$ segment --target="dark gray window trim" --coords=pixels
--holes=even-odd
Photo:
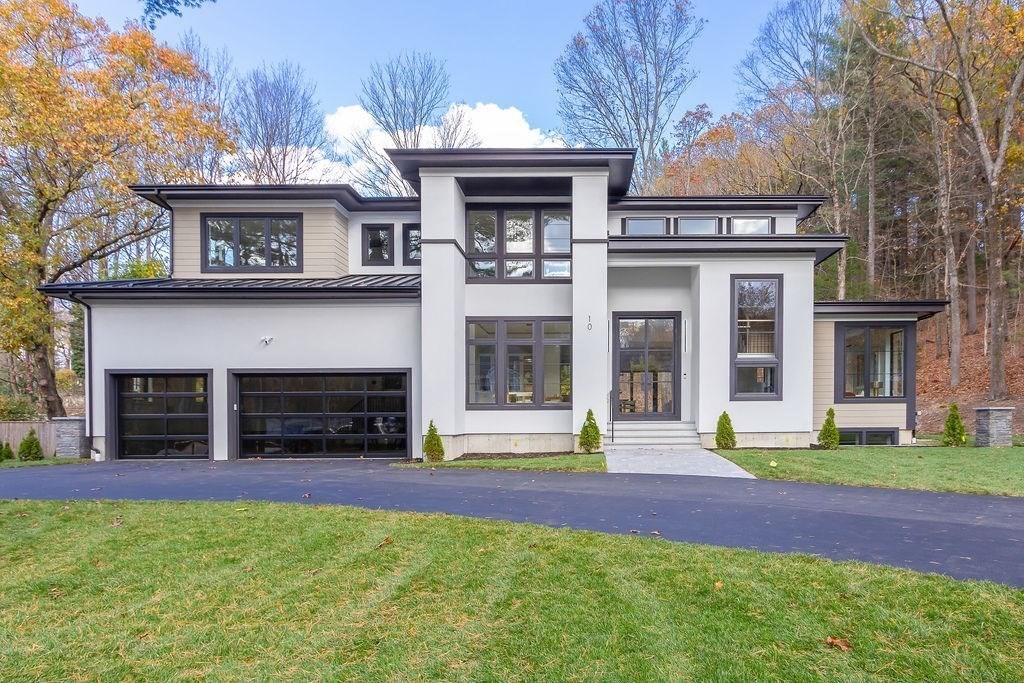
[[[840,404],[905,403],[907,407],[905,429],[915,429],[916,425],[916,322],[908,321],[843,321],[835,323],[834,336],[834,366],[833,370],[834,402]],[[904,332],[904,397],[845,397],[845,341],[846,331],[851,328],[902,328]],[[867,364],[864,372],[868,372]]]
[[[393,223],[389,224],[383,223],[369,223],[361,225],[361,234],[362,266],[393,266],[395,262],[395,254],[396,250],[395,239],[395,227]],[[378,259],[370,259],[369,253],[368,231],[387,230],[389,234],[389,254],[388,259],[384,260]]]
[[[631,235],[628,231],[628,222],[631,220],[662,220],[664,227],[663,235],[669,235],[673,234],[673,223],[671,218],[663,215],[647,216],[635,216],[625,216],[620,219],[621,223],[620,233],[624,236],[635,237],[657,237],[657,235]]]
[[[629,319],[672,318],[675,324],[673,388],[674,402],[674,409],[672,413],[655,417],[645,414],[641,416],[621,412],[621,406],[616,404],[613,399],[613,414],[616,421],[638,420],[643,421],[678,421],[681,417],[681,404],[683,399],[681,395],[682,355],[682,315],[680,311],[618,311],[612,313],[612,324],[613,384],[612,391],[614,396],[617,391],[618,379],[620,368],[619,339],[618,340],[619,320],[623,318]]]
[[[200,214],[201,237],[200,248],[202,252],[200,260],[200,272],[205,273],[298,273],[303,272],[303,213],[247,212],[205,212]],[[265,230],[265,261],[269,263],[270,249],[269,220],[277,218],[298,220],[296,266],[213,266],[209,264],[208,219],[233,219],[234,243],[237,258],[239,247],[239,231],[238,220],[243,218],[263,218],[267,220]]]
[[[104,402],[106,435],[104,440],[105,456],[106,460],[116,460],[120,451],[118,420],[118,394],[117,379],[122,376],[141,375],[167,376],[176,375],[204,375],[206,379],[206,395],[208,427],[208,460],[214,460],[214,417],[213,408],[213,369],[160,369],[148,368],[146,369],[107,369],[104,373],[104,383],[105,391]]]
[[[783,274],[732,274],[730,278],[730,351],[729,384],[731,401],[783,401],[783,325],[784,321],[783,300]],[[777,280],[776,332],[776,358],[767,360],[759,359],[739,360],[737,355],[738,351],[738,315],[736,289],[738,280]],[[776,367],[776,389],[774,394],[738,394],[736,390],[737,367]]]
[[[534,322],[534,338],[529,342],[534,348],[535,378],[540,378],[539,384],[543,386],[543,349],[545,345],[542,326],[543,322],[570,322],[570,338],[567,344],[572,355],[573,338],[572,318],[567,316],[482,316],[474,316],[465,318],[464,332],[465,338],[465,361],[466,375],[464,387],[466,410],[496,411],[571,410],[573,397],[572,382],[570,377],[570,401],[562,403],[543,403],[543,391],[534,391],[534,402],[529,404],[512,404],[504,402],[504,388],[506,384],[506,348],[510,343],[514,345],[526,345],[521,339],[510,342],[506,339],[504,322]],[[495,404],[469,403],[469,384],[471,380],[470,363],[470,346],[491,345],[495,346]],[[472,323],[486,323],[491,322],[496,324],[496,337],[492,340],[469,340],[468,335],[468,326]]]
[[[228,456],[230,460],[239,460],[239,423],[240,414],[239,405],[240,385],[238,379],[240,375],[258,374],[277,375],[312,374],[369,374],[373,373],[406,374],[406,384],[408,426],[406,458],[411,457],[412,439],[422,439],[422,426],[419,434],[413,434],[412,421],[414,416],[412,374],[412,368],[311,368],[293,367],[291,368],[227,368],[227,374],[229,402],[228,407]]]
[[[877,433],[887,433],[893,435],[893,446],[900,446],[899,432],[900,428],[874,427],[839,427],[839,434],[850,433],[857,434],[860,438],[861,443],[857,445],[866,445],[866,435],[868,432]],[[881,448],[886,446],[877,446]]]
[[[422,259],[422,232],[420,223],[403,223],[402,228],[403,232],[402,237],[403,261],[403,265],[421,265]],[[410,233],[414,230],[420,232],[421,238],[421,254],[420,258],[412,258],[410,255],[411,244],[410,239]]]
[[[681,222],[689,220],[706,220],[715,221],[716,225],[715,232],[709,233],[686,233],[695,236],[711,236],[721,234],[722,225],[722,217],[718,215],[706,214],[684,214],[673,217],[673,226],[672,235],[680,235],[679,226]]]
[[[511,203],[507,204],[489,203],[485,204],[467,204],[465,211],[465,230],[466,248],[463,254],[466,259],[466,284],[568,284],[572,283],[571,270],[569,278],[543,277],[543,263],[544,259],[570,261],[570,269],[572,258],[572,210],[570,205],[557,203],[540,205]],[[504,213],[510,211],[534,211],[534,241],[532,253],[527,254],[510,254],[506,253]],[[570,225],[570,251],[565,253],[551,254],[543,252],[543,215],[544,211],[564,211],[569,213]],[[496,220],[496,237],[495,252],[486,254],[479,254],[471,252],[472,237],[470,233],[468,214],[472,211],[494,211]],[[530,278],[505,277],[504,264],[505,259],[515,259],[530,260],[534,261],[534,277]],[[495,278],[472,277],[471,265],[472,261],[491,261],[495,261]]]

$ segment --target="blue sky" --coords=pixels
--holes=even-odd
[[[240,69],[266,61],[290,60],[301,64],[317,83],[325,113],[356,102],[360,78],[366,74],[370,64],[406,50],[428,51],[448,61],[453,99],[472,105],[479,102],[520,109],[532,128],[557,129],[559,124],[552,64],[570,38],[579,28],[595,0],[448,0],[441,2],[418,0],[380,0],[373,2],[342,0],[220,0],[197,9],[186,9],[182,18],[168,17],[159,22],[157,36],[172,43],[191,27],[209,47],[226,47]],[[699,76],[681,101],[679,113],[705,102],[719,115],[737,107],[734,70],[775,0],[694,0],[695,11],[708,21],[690,56]],[[137,0],[77,0],[84,14],[105,17],[114,27],[138,15],[142,4]]]

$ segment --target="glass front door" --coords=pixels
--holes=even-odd
[[[652,420],[677,418],[679,414],[678,396],[679,336],[680,318],[671,315],[645,317],[624,314],[615,318],[616,336],[616,348],[617,404],[615,408],[617,419],[639,419]]]

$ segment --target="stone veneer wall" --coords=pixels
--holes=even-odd
[[[976,446],[1012,446],[1013,407],[975,407],[976,417]]]
[[[57,458],[80,458],[85,457],[85,419],[81,417],[53,418],[55,430],[55,453]]]

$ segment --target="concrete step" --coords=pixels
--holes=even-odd
[[[608,423],[605,434],[607,442],[612,445],[632,446],[678,446],[700,447],[700,436],[696,431],[694,423],[654,421],[649,422],[629,421]]]

